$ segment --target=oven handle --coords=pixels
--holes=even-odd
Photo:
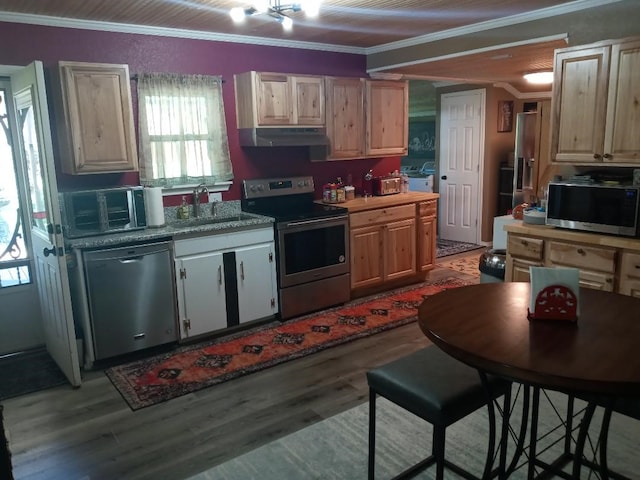
[[[320,223],[324,223],[336,221],[343,221],[348,219],[348,215],[339,215],[341,216],[325,217],[316,219],[292,222],[289,222],[284,225],[283,228],[302,226],[315,225]]]

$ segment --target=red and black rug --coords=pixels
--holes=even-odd
[[[157,404],[228,380],[359,338],[372,335],[416,320],[417,308],[425,298],[446,289],[469,285],[456,277],[440,281],[424,283],[353,301],[339,307],[333,308],[281,323],[266,325],[203,343],[180,347],[174,351],[107,369],[105,373],[133,410]]]

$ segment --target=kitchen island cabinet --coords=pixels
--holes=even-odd
[[[180,335],[181,341],[252,321],[274,316],[278,312],[276,284],[274,231],[269,227],[245,231],[176,239],[174,249]]]
[[[637,166],[640,162],[640,138],[636,133],[640,128],[640,105],[628,99],[640,98],[640,38],[600,42],[589,45],[556,50],[555,55],[551,154],[552,161],[575,165]]]
[[[350,220],[350,256],[352,297],[355,297],[405,284],[418,282],[426,278],[426,274],[435,266],[437,199],[439,194],[420,192],[364,198],[360,197],[338,205],[348,208]]]
[[[529,266],[560,267],[578,268],[580,286],[588,288],[611,291],[628,295],[640,296],[640,239],[587,233],[563,229],[542,225],[529,225],[521,223],[513,223],[504,226],[507,233],[507,261],[504,281],[529,281]]]

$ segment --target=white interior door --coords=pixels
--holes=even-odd
[[[445,94],[441,96],[439,186],[440,199],[439,226],[439,236],[443,239],[479,244],[481,227],[481,185],[484,144],[484,128],[486,93],[484,89]]]
[[[73,386],[79,386],[81,381],[78,354],[75,339],[75,330],[72,312],[69,281],[67,273],[55,174],[52,143],[42,63],[37,61],[11,75],[11,80],[19,132],[21,163],[24,167],[29,189],[29,215],[36,280],[44,325],[45,342],[48,351]]]

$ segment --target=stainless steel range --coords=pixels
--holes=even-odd
[[[346,302],[350,299],[349,231],[348,210],[342,207],[314,203],[314,184],[312,176],[248,180],[243,181],[242,210],[275,218],[278,283],[281,320]]]

